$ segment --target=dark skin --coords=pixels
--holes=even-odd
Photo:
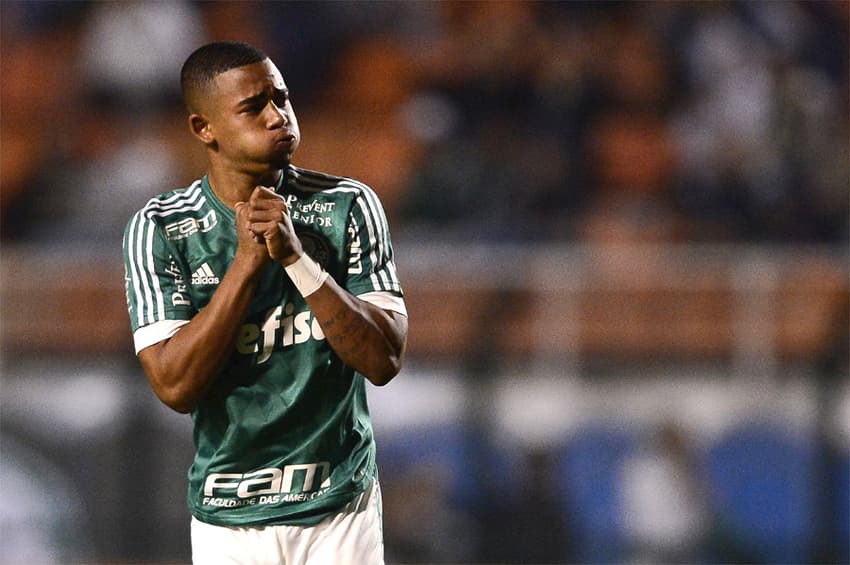
[[[181,413],[189,413],[203,397],[219,370],[231,354],[263,267],[271,260],[281,264],[281,276],[287,276],[282,268],[296,261],[305,253],[295,233],[285,201],[270,188],[276,185],[300,141],[300,131],[282,76],[273,63],[267,59],[261,62],[229,70],[217,76],[207,91],[189,95],[193,111],[189,117],[190,131],[207,147],[210,186],[220,200],[236,212],[237,250],[233,261],[207,306],[170,338],[141,350],[139,359],[154,391],[165,404]],[[344,362],[378,386],[386,385],[400,371],[406,347],[408,328],[406,316],[377,307],[352,295],[328,277],[319,289],[305,299],[319,323],[331,347]]]

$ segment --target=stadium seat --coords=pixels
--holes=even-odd
[[[846,563],[850,562],[850,456],[844,454],[841,459],[835,471],[834,484],[837,486],[835,496],[837,511],[834,524],[835,540],[835,545],[839,552],[837,556],[840,563]]]
[[[447,423],[408,430],[404,433],[388,435],[379,435],[378,461],[381,472],[388,476],[402,473],[418,468],[422,470],[429,469],[439,473],[455,487],[450,490],[456,491],[463,479],[464,441],[464,431],[461,426],[453,423]]]
[[[706,474],[711,490],[711,499],[715,505],[713,509],[727,531],[735,533],[735,543],[749,555],[761,562],[776,563],[806,562],[810,556],[814,523],[813,476],[813,445],[790,435],[780,426],[759,423],[739,427],[726,434],[708,449],[706,457]]]
[[[620,484],[621,470],[626,459],[635,448],[634,437],[625,430],[599,425],[593,425],[582,430],[562,447],[559,463],[561,506],[566,517],[567,526],[574,537],[574,550],[577,561],[583,563],[620,563],[627,559]]]
[[[509,476],[519,471],[516,459],[517,455],[502,449],[493,449],[482,435],[474,430],[459,423],[443,423],[424,426],[391,435],[379,435],[378,461],[380,470],[388,477],[415,469],[432,469],[450,484],[449,493],[457,505],[468,507],[477,504],[485,489],[505,487],[511,480]]]

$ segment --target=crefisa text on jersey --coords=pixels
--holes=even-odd
[[[269,311],[262,326],[255,324],[244,324],[241,328],[235,347],[240,354],[253,355],[259,351],[259,344],[262,343],[262,351],[256,361],[257,365],[266,362],[270,357],[275,345],[279,345],[284,348],[303,343],[311,339],[319,341],[324,340],[325,336],[317,320],[309,309],[295,313],[294,303],[290,302],[283,306],[277,306]]]

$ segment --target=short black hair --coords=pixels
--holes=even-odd
[[[184,103],[190,112],[197,111],[198,97],[215,77],[231,69],[263,61],[268,58],[263,51],[247,43],[232,41],[220,41],[207,44],[197,49],[187,58],[181,70],[181,87]]]

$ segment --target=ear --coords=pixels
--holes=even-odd
[[[193,113],[188,118],[188,122],[191,133],[206,145],[212,144],[215,140],[215,137],[213,133],[208,119],[201,114]]]

